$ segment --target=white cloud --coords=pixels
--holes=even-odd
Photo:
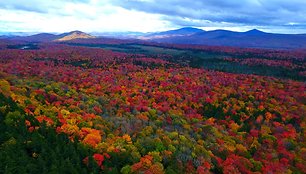
[[[10,9],[0,9],[0,24],[1,22],[0,30],[5,31],[22,31],[27,32],[27,31],[50,32],[61,32],[75,30],[81,30],[87,32],[97,31],[95,32],[107,31],[139,31],[146,32],[159,30],[167,30],[171,23],[161,19],[162,15],[154,14],[148,14],[148,13],[125,9],[121,7],[118,7],[107,4],[101,4],[92,0],[91,4],[75,3],[69,2],[62,5],[60,9],[50,9],[48,13],[42,13],[30,11]]]

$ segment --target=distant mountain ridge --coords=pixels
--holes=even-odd
[[[289,49],[306,48],[306,34],[276,34],[263,32],[256,29],[244,32],[237,32],[225,30],[218,30],[198,32],[190,35],[174,36],[159,38],[155,38],[149,39],[147,40],[160,43],[183,44],[206,45],[217,46],[232,46],[237,47],[258,48],[281,49]]]
[[[185,35],[192,34],[200,32],[204,32],[204,30],[196,28],[188,27],[183,27],[185,28],[175,29],[177,30],[172,30],[161,32],[155,33],[150,35],[157,35],[155,34],[162,35],[173,34],[177,35],[175,34],[180,34]]]
[[[202,32],[206,32],[204,30],[196,28],[188,27],[184,27],[179,29],[166,31],[162,32],[159,32],[147,34],[144,35],[139,37],[139,39],[145,40],[158,39],[163,38],[167,38],[181,36],[187,36],[198,33]]]
[[[280,34],[268,33],[255,29],[244,32],[238,32],[226,30],[221,30],[205,31],[201,29],[189,27],[179,29],[161,32],[149,33],[134,33],[134,37],[127,32],[120,35],[117,33],[113,36],[102,37],[102,36],[97,37],[80,31],[76,31],[60,34],[41,33],[39,34],[28,36],[15,36],[1,37],[4,39],[31,42],[64,42],[85,43],[105,43],[104,39],[108,40],[113,39],[112,43],[118,42],[119,43],[126,43],[131,42],[128,40],[133,40],[133,43],[142,42],[151,42],[173,44],[187,44],[196,45],[219,46],[228,46],[248,48],[257,48],[280,49],[306,49],[306,34]]]

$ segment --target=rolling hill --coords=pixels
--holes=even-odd
[[[70,32],[61,34],[55,35],[57,34],[43,33],[37,34],[29,36],[18,36],[9,38],[12,40],[15,40],[31,42],[42,42],[63,41],[68,41],[76,39],[89,39],[96,38],[96,37],[80,31],[72,31]]]
[[[71,31],[73,32],[65,33],[57,36],[61,36],[57,39],[54,40],[56,41],[67,41],[77,39],[88,39],[97,38],[94,36],[92,36],[86,33],[79,31]]]

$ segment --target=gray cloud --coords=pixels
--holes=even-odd
[[[86,3],[90,1],[90,0],[46,0],[3,0],[5,1],[0,1],[0,9],[22,10],[25,11],[41,13],[47,13],[53,10],[61,9],[61,8],[63,4],[68,2],[77,3]]]
[[[186,18],[198,21],[209,21],[213,23],[223,22],[237,24],[251,25],[278,26],[285,25],[289,23],[301,24],[306,24],[306,0],[223,0],[194,0],[190,1],[182,0],[107,0],[101,4],[106,3],[116,6],[119,6],[126,9],[146,12],[156,14],[163,14],[165,19],[170,18],[175,20],[171,21],[174,25],[182,24],[183,21],[186,21],[186,25],[191,22],[187,20],[179,20],[182,18]],[[42,13],[56,13],[62,15],[66,14],[62,10],[61,12],[63,4],[71,2],[72,3],[89,3],[90,0],[16,0],[12,1],[0,1],[0,9],[8,9],[21,10]]]
[[[223,22],[235,24],[269,26],[281,26],[289,23],[304,24],[306,23],[306,0],[289,0],[291,1],[283,0],[194,0],[190,1],[182,0],[113,0],[113,4],[120,6],[127,9],[131,9],[151,13],[155,13],[164,15],[168,18],[173,18],[172,23],[182,25],[183,20],[178,19],[185,18],[192,19],[198,21],[209,21],[213,23],[219,23]],[[187,25],[191,21],[186,21]]]

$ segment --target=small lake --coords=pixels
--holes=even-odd
[[[8,44],[7,49],[13,49],[28,50],[35,50],[39,49],[38,45],[34,44],[24,44],[20,45],[9,45]]]

